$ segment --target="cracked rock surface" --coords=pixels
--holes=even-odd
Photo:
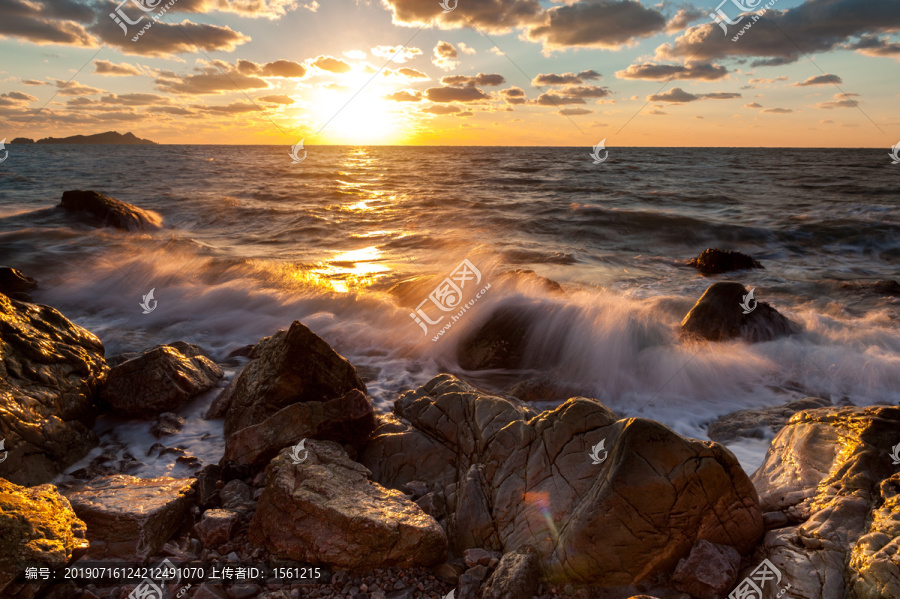
[[[733,455],[718,444],[683,438],[657,422],[641,419],[617,420],[615,414],[594,399],[572,398],[555,409],[538,414],[517,400],[485,395],[450,375],[441,375],[396,400],[393,416],[384,418],[359,457],[378,482],[393,489],[412,481],[427,481],[431,491],[442,494],[449,514],[446,522],[452,547],[457,551],[477,547],[508,552],[527,545],[535,548],[545,576],[552,581],[572,580],[613,586],[633,584],[659,572],[671,571],[700,539],[733,547],[743,554],[750,552],[764,531],[755,489]],[[596,465],[588,454],[603,440],[608,456]]]

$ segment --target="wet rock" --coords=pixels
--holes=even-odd
[[[14,483],[29,486],[49,481],[67,467],[85,456],[97,443],[97,437],[91,430],[98,411],[94,404],[94,399],[107,374],[103,345],[93,334],[69,321],[54,308],[12,300],[0,293],[0,403],[4,413],[0,426],[0,438],[5,439],[6,460],[3,464],[3,477]]]
[[[749,342],[763,342],[800,332],[800,326],[786,318],[765,302],[758,302],[754,310],[748,314],[744,314],[741,305],[749,291],[740,283],[732,282],[720,282],[712,285],[707,289],[683,320],[681,324],[681,334],[683,338],[693,338],[711,341],[725,341],[732,338],[739,337]]]
[[[402,485],[401,490],[406,494],[411,496],[413,500],[419,499],[428,493],[429,491],[427,483],[423,481],[411,481]]]
[[[253,543],[264,546],[276,556],[303,562],[328,563],[335,567],[359,569],[397,565],[401,566],[432,565],[444,559],[447,547],[446,535],[439,524],[398,491],[388,490],[368,480],[369,470],[351,460],[340,446],[331,441],[308,441],[308,458],[299,464],[293,464],[287,449],[272,460],[267,468],[266,486],[249,529],[249,538]]]
[[[27,585],[13,582],[16,576],[23,573],[26,564],[58,568],[81,556],[88,548],[85,524],[76,515],[67,499],[60,494],[55,486],[47,484],[28,488],[19,486],[0,478],[0,579],[0,596],[28,599],[34,595],[38,585]]]
[[[522,285],[533,288],[537,288],[543,291],[551,293],[564,293],[562,286],[556,281],[536,274],[535,271],[528,269],[515,269],[498,274],[498,281],[510,280],[518,285]]]
[[[749,409],[736,411],[722,416],[709,425],[707,433],[711,440],[721,443],[728,443],[741,438],[752,438],[763,439],[780,431],[792,416],[796,413],[803,410],[832,406],[831,401],[827,399],[809,397],[789,402],[783,405],[770,408]]]
[[[115,475],[92,481],[67,491],[66,495],[76,513],[86,524],[91,545],[88,556],[95,559],[114,558],[143,560],[156,554],[180,527],[194,500],[191,479],[176,479],[165,477],[150,479],[141,479],[126,475]]]
[[[481,585],[481,581],[468,573],[464,573],[459,578],[457,590],[457,599],[477,599],[480,595],[478,592]]]
[[[524,547],[517,551],[505,554],[486,585],[482,597],[486,599],[531,599],[536,593],[540,577],[540,568],[539,559],[536,551],[529,547]]]
[[[702,539],[692,550],[687,558],[680,560],[671,579],[672,584],[675,589],[686,592],[698,599],[718,599],[724,596],[734,587],[741,562],[741,556],[733,547],[711,543]]]
[[[764,268],[761,264],[750,256],[737,251],[723,250],[717,249],[707,249],[700,253],[698,257],[691,260],[689,264],[697,268],[701,273],[706,275],[723,273],[737,270],[756,269]]]
[[[186,355],[174,345],[163,345],[152,349],[124,362],[110,370],[107,383],[100,396],[114,411],[124,416],[137,417],[153,416],[175,409],[201,393],[212,388],[223,375],[221,368],[203,355]]]
[[[857,291],[865,291],[880,295],[896,296],[900,296],[900,283],[892,280],[885,280],[881,281],[864,283],[842,283],[841,288]]]
[[[248,485],[241,480],[234,479],[228,482],[224,486],[219,492],[220,497],[223,507],[230,508],[238,507],[242,504],[252,500],[252,491]]]
[[[453,562],[446,562],[439,565],[434,568],[434,573],[437,578],[443,582],[455,586],[457,585],[459,577],[465,570],[465,566],[461,564]]]
[[[151,432],[155,437],[160,438],[167,435],[171,435],[177,433],[182,429],[186,422],[184,418],[172,412],[164,412],[158,416],[157,420],[151,428]]]
[[[200,521],[195,526],[195,531],[204,548],[210,548],[218,546],[228,541],[232,537],[240,522],[240,514],[226,509],[214,509],[205,511]]]
[[[38,287],[37,281],[14,268],[6,266],[0,266],[0,292],[15,300],[29,302],[33,301],[29,293]]]
[[[218,506],[220,501],[219,490],[215,485],[218,480],[221,473],[221,467],[217,465],[206,465],[197,473],[196,478],[195,488],[197,504],[201,509],[207,509]]]
[[[461,341],[457,349],[456,357],[460,367],[470,371],[494,369],[517,369],[521,367],[527,346],[527,339],[533,317],[531,310],[523,307],[505,306],[494,311],[485,323],[476,328]]]
[[[84,217],[94,225],[102,227],[111,227],[131,231],[159,229],[163,220],[155,213],[141,209],[125,202],[100,194],[94,191],[72,190],[63,193],[59,207],[66,211]]]
[[[486,565],[492,557],[489,551],[478,548],[465,549],[462,555],[467,566],[471,568],[477,565]]]
[[[343,396],[353,389],[366,393],[366,387],[351,364],[299,321],[295,321],[287,331],[283,330],[260,341],[252,351],[250,360],[223,393],[223,398],[215,411],[225,413],[225,434],[230,435],[246,427],[261,423],[282,409],[293,404],[312,401],[323,402]]]
[[[228,596],[223,587],[217,584],[202,583],[192,595],[190,595],[191,599],[228,599]]]
[[[530,545],[536,550],[549,580],[572,580],[612,586],[635,584],[658,573],[670,572],[699,540],[732,545],[742,554],[748,554],[763,533],[762,520],[755,489],[733,455],[718,444],[683,438],[657,422],[636,418],[617,421],[614,413],[595,400],[574,397],[555,409],[537,415],[516,400],[482,394],[450,375],[440,375],[419,389],[402,395],[394,405],[395,417],[384,419],[359,457],[377,482],[395,489],[412,480],[427,480],[436,493],[443,493],[448,513],[448,535],[456,551],[472,548],[497,549]],[[602,440],[607,452],[601,464],[593,464],[589,452]]]
[[[752,477],[764,512],[781,512],[792,525],[768,531],[750,567],[738,575],[743,578],[766,558],[781,572],[780,587],[791,585],[790,596],[841,599],[848,596],[871,598],[896,596],[900,571],[892,560],[900,541],[894,524],[900,517],[895,500],[896,470],[891,454],[900,428],[900,407],[837,407],[808,410],[795,414],[774,439],[763,464]]]
[[[305,438],[335,441],[358,449],[362,447],[375,427],[375,417],[371,403],[363,392],[354,389],[340,397],[327,401],[308,401],[287,406],[260,423],[243,428],[228,436],[222,463],[230,462],[255,467],[262,467],[283,449],[294,445]]]

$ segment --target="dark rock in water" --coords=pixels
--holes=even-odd
[[[473,331],[459,343],[456,354],[459,366],[465,370],[516,369],[521,367],[527,345],[527,337],[531,327],[531,310],[508,306],[497,309],[485,323]]]
[[[51,480],[68,466],[85,456],[98,442],[91,428],[98,412],[94,404],[94,398],[107,375],[103,345],[93,334],[69,321],[54,308],[12,300],[0,293],[0,405],[4,414],[0,423],[0,438],[4,439],[8,457],[2,465],[2,476],[14,483],[30,486]]]
[[[245,427],[260,423],[291,404],[310,401],[323,402],[343,396],[353,389],[366,393],[366,387],[351,364],[331,348],[327,343],[298,321],[295,321],[287,331],[282,330],[258,342],[251,354],[251,359],[223,392],[207,416],[219,413],[225,413],[225,432],[227,436]]]
[[[18,137],[13,139],[10,143],[11,144],[24,144],[26,145],[35,143],[34,139],[22,137]]]
[[[763,342],[800,332],[800,327],[779,313],[767,303],[748,299],[748,305],[755,306],[750,313],[745,314],[742,305],[749,292],[742,284],[734,282],[720,282],[712,285],[707,289],[683,320],[681,324],[681,335],[685,338],[697,338],[710,341],[724,341],[732,338],[739,337],[749,342]]]
[[[159,216],[122,201],[106,196],[90,190],[71,190],[63,193],[62,200],[59,207],[67,211],[89,216],[92,222],[100,226],[110,226],[119,229],[133,231],[159,228],[162,222]]]
[[[680,561],[671,579],[672,585],[675,589],[685,592],[698,599],[721,599],[733,588],[736,581],[741,562],[741,555],[732,547],[701,540],[691,551],[688,557]]]
[[[33,301],[28,293],[38,287],[37,281],[31,277],[25,275],[18,270],[14,268],[6,266],[0,266],[0,292],[15,300],[29,302]]]
[[[0,596],[30,599],[40,587],[36,584],[25,584],[12,582],[17,576],[24,573],[26,565],[48,567],[52,570],[62,567],[74,559],[80,558],[88,548],[85,523],[77,517],[68,500],[60,494],[55,486],[47,484],[29,488],[18,486],[0,477],[0,582]]]
[[[89,557],[98,559],[111,558],[141,561],[156,554],[180,527],[194,501],[191,479],[177,479],[166,477],[151,479],[141,479],[125,475],[116,475],[95,480],[65,492],[75,512],[87,524],[87,536],[90,541]]]
[[[839,407],[812,409],[795,414],[772,442],[763,464],[752,477],[764,512],[781,512],[792,525],[768,530],[751,565],[738,576],[744,578],[765,559],[776,565],[782,576],[779,587],[790,585],[789,596],[827,599],[900,597],[900,570],[897,565],[897,548],[900,544],[900,475],[895,457],[900,451],[900,407]]]
[[[249,538],[254,544],[263,545],[276,556],[308,563],[328,563],[337,568],[356,569],[379,568],[394,565],[405,567],[434,565],[444,560],[447,548],[447,538],[441,526],[399,491],[389,490],[369,480],[369,471],[357,462],[352,461],[338,444],[330,441],[308,441],[307,454],[301,463],[294,463],[288,449],[272,460],[267,469],[266,484],[249,527]]]
[[[892,280],[885,280],[871,283],[843,283],[841,288],[854,290],[867,291],[881,295],[900,296],[900,283]]]
[[[766,431],[762,429],[768,428],[771,434],[778,433],[795,413],[804,410],[832,406],[831,401],[827,399],[809,397],[771,408],[749,409],[737,411],[722,416],[709,425],[707,434],[711,440],[721,443],[728,443],[741,438],[755,438],[762,439],[766,437]]]
[[[158,346],[120,364],[110,370],[108,379],[100,398],[107,402],[115,412],[125,416],[138,417],[154,416],[175,409],[197,395],[212,388],[223,375],[221,368],[206,357],[195,352],[189,344],[174,345],[168,346]],[[178,350],[179,346],[187,355]]]
[[[716,249],[707,249],[700,253],[698,257],[691,260],[689,264],[695,267],[703,274],[718,274],[737,270],[756,269],[764,268],[761,264],[750,256],[737,251],[725,250]]]
[[[515,552],[507,553],[503,556],[497,568],[485,586],[483,599],[530,599],[535,596],[540,578],[540,565],[537,553],[533,548],[525,546]]]
[[[166,435],[174,434],[178,432],[182,429],[186,422],[184,418],[172,412],[163,412],[158,418],[151,428],[151,432],[155,437],[160,438]]]
[[[228,436],[222,463],[231,462],[257,467],[263,466],[283,449],[293,445],[306,438],[334,441],[361,449],[375,428],[375,418],[373,408],[365,394],[358,390],[354,389],[340,397],[325,402],[315,401],[296,403],[282,409],[261,423],[246,427]]]
[[[535,285],[545,291],[552,293],[564,293],[562,286],[556,281],[536,274],[535,271],[528,269],[516,269],[504,272],[497,275],[499,280],[511,280],[517,283],[523,283]]]
[[[139,138],[132,133],[128,132],[121,134],[115,131],[110,131],[101,133],[88,135],[76,135],[63,138],[58,138],[50,137],[37,140],[36,144],[102,144],[109,145],[113,144],[117,145],[128,144],[157,145],[153,141]]]
[[[619,419],[598,401],[577,397],[538,415],[516,400],[482,394],[451,375],[440,375],[418,390],[406,393],[395,402],[393,415],[384,417],[359,459],[381,485],[397,489],[411,481],[427,481],[435,494],[442,494],[448,515],[447,532],[455,552],[474,547],[496,550],[527,545],[535,549],[550,581],[577,581],[613,586],[631,585],[672,570],[699,540],[731,545],[744,556],[754,548],[764,529],[755,489],[734,456],[718,444],[683,438],[659,423],[639,418]]]

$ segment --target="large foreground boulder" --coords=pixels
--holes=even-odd
[[[485,395],[449,375],[440,375],[418,390],[404,394],[394,405],[395,416],[384,419],[360,457],[379,483],[396,489],[411,481],[427,481],[433,492],[441,494],[448,511],[448,533],[455,550],[477,547],[508,552],[530,545],[537,551],[545,576],[555,581],[579,581],[615,586],[639,582],[658,573],[671,571],[700,539],[729,546],[746,555],[764,532],[755,489],[733,455],[719,444],[683,438],[657,422],[641,419],[617,420],[612,412],[595,400],[574,397],[555,409],[538,414],[515,400]]]
[[[134,417],[152,417],[177,408],[199,394],[212,388],[223,375],[222,369],[208,358],[195,346],[180,342],[176,344],[158,346],[121,363],[110,370],[106,384],[100,396],[117,414]]]
[[[253,467],[264,466],[284,448],[295,444],[305,438],[336,441],[359,449],[364,445],[375,428],[375,417],[371,402],[361,391],[354,389],[343,396],[326,402],[313,401],[293,404],[279,411],[261,423],[241,429],[227,438],[222,464],[230,462]]]
[[[369,470],[351,460],[340,446],[331,441],[308,441],[304,460],[296,465],[287,449],[270,462],[266,472],[266,485],[249,528],[250,539],[280,557],[308,563],[327,563],[339,568],[365,569],[395,565],[405,567],[433,565],[443,560],[447,549],[447,539],[440,525],[400,492],[390,490],[368,480]]]
[[[59,494],[55,486],[48,484],[27,488],[16,485],[0,477],[0,571],[0,597],[31,597],[35,586],[12,582],[23,573],[26,565],[58,568],[81,556],[88,547],[85,524],[76,515],[67,499]]]
[[[0,466],[0,475],[12,482],[28,486],[50,481],[64,468],[82,458],[98,442],[91,429],[97,413],[93,400],[107,373],[103,345],[93,334],[69,321],[53,308],[9,299],[6,295],[0,294],[0,438],[4,439],[8,457]]]
[[[158,229],[162,223],[162,219],[155,213],[141,209],[125,202],[112,198],[90,190],[71,190],[63,193],[59,207],[66,211],[84,217],[94,225],[104,227],[108,226],[130,231]]]
[[[763,511],[779,515],[784,526],[767,532],[761,546],[754,557],[754,566],[766,558],[782,573],[781,585],[791,584],[791,597],[825,599],[874,599],[900,596],[900,566],[897,559],[900,539],[900,505],[897,500],[900,484],[896,444],[900,442],[900,407],[847,408],[815,408],[794,415],[773,441],[763,464],[753,476]]]
[[[695,258],[688,263],[696,268],[704,275],[717,274],[739,270],[764,268],[761,264],[750,256],[737,251],[727,250],[721,250],[717,248],[711,248],[703,251]]]
[[[282,330],[260,341],[251,352],[250,360],[224,391],[209,415],[210,417],[225,416],[225,434],[229,435],[243,428],[262,422],[280,410],[294,403],[314,401],[322,402],[343,396],[354,388],[366,393],[366,387],[351,364],[336,352],[324,341],[299,321],[295,321],[287,331]]]
[[[193,479],[178,479],[166,477],[151,479],[141,479],[126,475],[113,475],[98,479],[65,492],[75,512],[87,524],[87,534],[91,544],[87,557],[98,559],[118,559],[142,561],[156,554],[181,526],[194,501]]]
[[[786,318],[765,302],[757,302],[747,297],[749,292],[742,284],[734,282],[718,282],[709,287],[681,322],[681,337],[714,341],[724,341],[738,337],[750,342],[762,342],[797,333],[800,329],[799,325]],[[742,307],[742,303],[753,309],[749,313]]]

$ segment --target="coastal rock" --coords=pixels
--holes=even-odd
[[[614,413],[595,400],[573,397],[555,409],[537,414],[516,400],[484,395],[450,375],[440,375],[418,390],[406,393],[394,403],[395,417],[383,419],[359,460],[372,471],[373,479],[394,489],[412,480],[425,480],[436,489],[443,489],[449,518],[448,533],[455,551],[476,547],[509,551],[527,545],[535,549],[548,579],[623,586],[642,581],[657,573],[670,571],[702,539],[735,547],[741,555],[750,552],[764,531],[755,489],[733,455],[718,444],[683,438],[657,422],[635,418],[617,421]],[[602,441],[606,444],[599,464],[592,463],[591,450]]]
[[[289,405],[260,423],[241,429],[227,438],[222,464],[229,462],[255,467],[264,466],[283,448],[294,445],[304,438],[336,441],[360,449],[375,428],[375,417],[371,403],[363,392],[353,389],[341,397],[326,401],[311,401]]]
[[[341,397],[354,389],[366,393],[366,387],[350,363],[299,321],[295,321],[287,331],[282,330],[260,341],[253,349],[250,360],[225,390],[218,409],[225,414],[225,434],[230,435],[239,430],[262,422],[290,404],[313,401],[322,402]]]
[[[293,464],[287,449],[272,460],[267,468],[266,485],[249,528],[249,538],[254,544],[262,545],[279,557],[305,562],[328,563],[335,567],[351,569],[378,568],[394,565],[406,567],[434,565],[444,560],[447,548],[446,536],[439,524],[399,491],[390,490],[368,480],[369,471],[357,462],[352,461],[338,444],[330,441],[309,441],[306,446],[309,456],[299,464]]]
[[[709,287],[681,322],[681,334],[683,338],[697,338],[710,341],[724,341],[732,338],[739,337],[749,342],[762,342],[797,333],[800,329],[799,325],[786,318],[765,302],[758,302],[754,310],[748,314],[744,314],[741,305],[743,299],[749,292],[742,284],[734,282],[718,282]]]
[[[456,354],[459,366],[465,370],[516,369],[521,367],[527,345],[527,337],[531,327],[532,318],[531,310],[521,307],[505,306],[496,310],[485,323],[475,329],[460,342]]]
[[[88,482],[65,493],[75,512],[87,524],[87,535],[90,541],[89,557],[99,559],[113,558],[141,561],[155,555],[180,527],[194,501],[193,479],[177,479],[166,477],[151,479],[141,479],[126,475],[114,475]]]
[[[185,355],[174,346],[162,345],[147,351],[112,368],[100,397],[117,413],[125,416],[140,417],[154,416],[177,408],[195,396],[214,387],[223,374],[220,367],[201,354],[191,355],[192,350],[181,346],[189,355]]]
[[[36,280],[22,273],[17,269],[6,266],[0,266],[0,292],[15,300],[29,302],[33,301],[28,293],[38,287]]]
[[[812,409],[795,414],[774,439],[763,464],[752,477],[764,512],[781,512],[790,525],[767,532],[750,568],[742,576],[767,558],[782,574],[781,586],[791,585],[791,596],[816,599],[870,598],[895,596],[900,572],[895,560],[898,543],[897,522],[900,518],[894,492],[898,481],[892,453],[900,427],[900,408],[879,406],[864,408],[849,407]]]
[[[205,511],[200,521],[195,526],[195,531],[204,548],[216,547],[228,541],[232,537],[240,522],[241,517],[239,513],[224,509],[213,509]]]
[[[171,435],[180,431],[186,423],[186,419],[172,412],[163,412],[158,418],[151,428],[151,432],[155,437],[160,438],[167,435]]]
[[[829,399],[808,397],[790,402],[783,405],[770,408],[749,409],[736,411],[723,415],[709,425],[707,432],[708,437],[712,440],[721,443],[729,443],[740,438],[752,438],[763,439],[770,435],[778,433],[795,413],[804,410],[832,406]]]
[[[690,260],[689,264],[697,268],[704,275],[717,274],[738,270],[755,269],[764,268],[761,264],[750,256],[737,251],[714,249],[710,248],[701,252],[698,257]]]
[[[155,213],[141,209],[125,202],[106,196],[91,190],[71,190],[63,193],[62,199],[59,207],[66,211],[87,217],[91,223],[101,227],[109,226],[123,230],[131,231],[159,229],[163,220]]]
[[[0,478],[0,579],[0,596],[30,598],[37,590],[36,586],[13,582],[18,575],[23,573],[26,564],[46,566],[52,569],[60,567],[81,556],[88,547],[85,524],[76,515],[67,499],[58,493],[56,486],[47,484],[28,488],[19,486]]]
[[[4,439],[7,458],[0,468],[0,475],[14,483],[29,486],[49,481],[65,468],[85,456],[98,441],[91,429],[98,410],[94,407],[94,397],[107,376],[103,345],[93,334],[69,321],[54,308],[12,300],[0,293],[0,401],[4,414],[0,422],[0,438]]]
[[[725,596],[733,588],[736,581],[741,562],[741,556],[733,547],[711,543],[702,539],[691,551],[688,557],[680,561],[671,579],[671,583],[675,589],[683,591],[698,599],[718,599]]]
[[[857,291],[867,291],[873,294],[895,296],[900,297],[900,283],[892,280],[885,280],[868,283],[842,283],[841,288]]]
[[[485,586],[482,599],[532,599],[536,594],[540,578],[540,565],[537,553],[531,547],[522,547],[518,551],[508,553],[504,555]]]

